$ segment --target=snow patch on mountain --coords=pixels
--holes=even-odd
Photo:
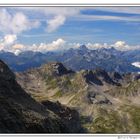
[[[133,62],[132,65],[136,67],[140,68],[140,62]]]

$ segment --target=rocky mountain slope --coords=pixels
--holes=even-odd
[[[46,102],[40,103],[33,99],[30,95],[26,93],[16,81],[14,73],[10,70],[6,64],[0,60],[0,111],[1,109],[0,118],[0,133],[79,133],[84,130],[81,127],[79,115],[77,111],[73,109],[71,109],[58,103],[54,103],[47,100],[44,101]]]
[[[139,95],[140,97],[140,83],[139,74],[135,73],[131,74],[120,74],[117,72],[107,72],[103,69],[85,70],[78,71],[76,72],[68,69],[61,63],[53,62],[42,66],[38,68],[28,70],[24,72],[16,73],[16,77],[18,82],[33,98],[39,102],[44,104],[47,100],[60,102],[60,103],[76,109],[79,113],[81,117],[80,118],[83,127],[90,133],[140,133],[140,103],[139,105],[140,100]]]

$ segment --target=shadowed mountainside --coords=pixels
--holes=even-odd
[[[0,133],[80,133],[82,130],[80,123],[79,115],[78,112],[65,106],[63,106],[59,103],[55,103],[47,101],[45,101],[51,104],[42,103],[44,104],[39,103],[33,99],[30,95],[26,93],[16,81],[15,79],[15,75],[13,73],[4,62],[0,61],[0,111],[1,109],[0,118]],[[56,109],[57,107],[57,112],[52,108],[54,105]],[[63,114],[62,116],[62,112],[63,110]],[[51,105],[52,107],[49,106]]]

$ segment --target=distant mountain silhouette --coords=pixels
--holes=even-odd
[[[0,59],[4,60],[10,67],[12,70],[17,71],[24,71],[31,68],[38,67],[44,64],[55,61],[60,62],[66,65],[67,67],[76,71],[84,69],[84,70],[95,69],[99,67],[109,72],[115,71],[121,73],[135,72],[139,72],[140,68],[134,66],[134,65],[131,64],[135,62],[140,62],[140,50],[120,51],[119,51],[114,48],[104,48],[93,50],[88,49],[85,45],[83,45],[76,49],[72,49],[72,48],[63,52],[50,52],[44,53],[38,52],[26,51],[21,53],[17,56],[9,52],[1,52],[0,55]]]

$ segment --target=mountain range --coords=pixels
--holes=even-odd
[[[137,73],[133,73],[121,74],[117,72],[107,72],[100,68],[95,69],[91,70],[83,70],[75,71],[70,69],[66,67],[61,63],[57,62],[50,62],[52,63],[45,64],[40,67],[31,69],[23,72],[16,72],[16,78],[18,82],[27,93],[39,103],[43,103],[47,100],[54,102],[58,102],[64,105],[74,109],[78,111],[80,115],[80,121],[82,126],[87,133],[140,133],[140,103],[139,105],[140,99],[139,100],[140,92],[140,75]]]
[[[0,78],[0,107],[1,111],[0,116],[0,133],[116,133],[140,133],[140,72],[139,64],[140,60],[139,50],[119,51],[113,48],[105,48],[94,50],[90,50],[83,44],[79,49],[71,49],[61,52],[49,52],[45,53],[28,51],[20,53],[19,55],[14,55],[13,53],[1,51],[0,54]]]
[[[90,69],[101,68],[107,71],[108,72],[115,71],[120,73],[139,72],[140,72],[140,68],[132,64],[139,63],[140,61],[140,50],[119,51],[114,48],[104,48],[93,50],[88,49],[84,44],[77,49],[72,48],[68,50],[62,51],[64,52],[47,52],[45,53],[28,51],[22,52],[18,55],[16,55],[12,54],[14,53],[1,51],[0,54],[0,59],[1,59],[7,63],[13,71],[24,71],[31,68],[38,67],[44,64],[51,62],[60,62],[64,64],[67,67],[76,71],[82,70],[82,69],[86,70]]]

